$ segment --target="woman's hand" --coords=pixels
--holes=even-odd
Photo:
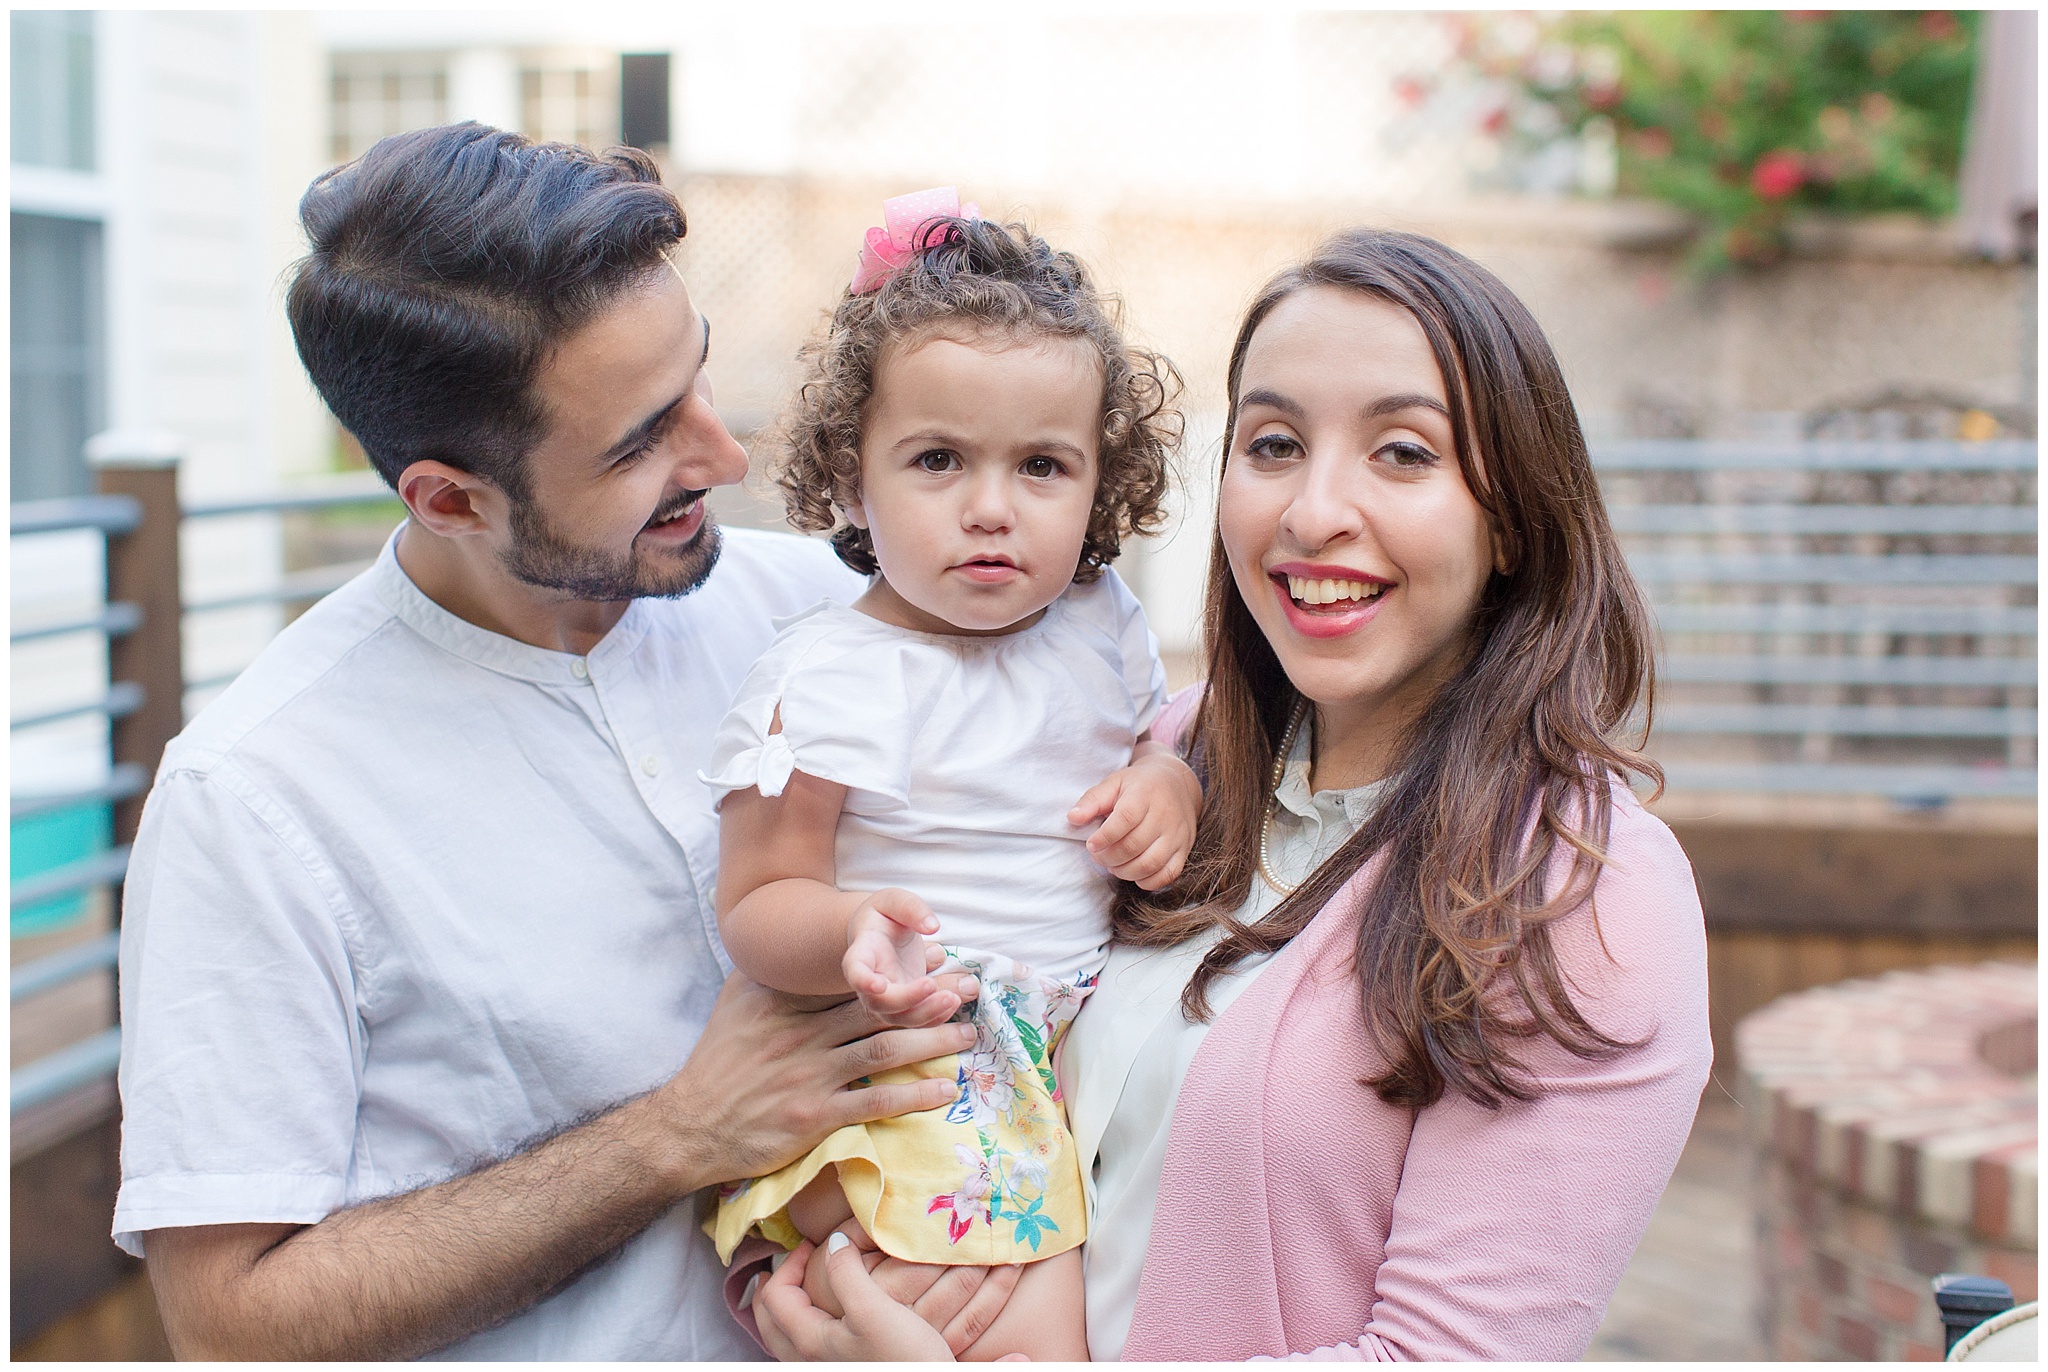
[[[897,888],[886,888],[870,894],[847,920],[847,947],[842,964],[843,977],[864,1006],[883,1022],[900,1027],[919,1028],[944,1022],[960,1007],[963,995],[972,996],[972,987],[963,987],[961,996],[944,989],[929,973],[944,961],[943,952],[923,936],[938,932],[938,921],[928,905],[913,893]]]
[[[824,1260],[832,1291],[846,1313],[837,1320],[814,1305],[802,1286],[810,1263],[819,1256],[811,1243],[802,1244],[760,1288],[754,1302],[757,1325],[767,1349],[782,1361],[954,1361],[954,1355],[945,1338],[910,1308],[891,1299],[872,1279],[855,1244],[836,1231],[828,1241]]]
[[[1131,763],[1086,792],[1067,816],[1069,823],[1079,826],[1102,817],[1103,823],[1087,841],[1090,855],[1114,876],[1152,892],[1167,887],[1180,875],[1192,846],[1202,798],[1199,780],[1171,747],[1147,737],[1139,741]]]

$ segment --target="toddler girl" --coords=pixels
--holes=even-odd
[[[853,993],[888,1022],[912,1026],[965,1017],[978,1029],[973,1049],[904,1072],[958,1082],[952,1107],[841,1130],[782,1171],[725,1189],[711,1227],[724,1260],[751,1229],[794,1247],[853,1218],[889,1256],[939,1265],[1030,1263],[1002,1316],[965,1356],[1086,1359],[1078,1251],[1086,1223],[1080,1178],[1052,1066],[1054,1049],[1104,962],[1114,878],[1156,890],[1179,874],[1201,799],[1192,772],[1146,730],[1164,701],[1164,673],[1139,605],[1108,566],[1124,536],[1157,527],[1177,418],[1168,408],[1171,368],[1122,341],[1112,309],[1078,262],[1020,227],[983,221],[946,189],[892,200],[822,341],[811,346],[779,476],[795,526],[832,533],[840,558],[874,580],[852,607],[826,602],[789,622],[753,669],[717,735],[705,781],[723,793],[718,907],[725,946],[747,976],[790,993]],[[965,1007],[932,973],[970,973],[980,993]]]

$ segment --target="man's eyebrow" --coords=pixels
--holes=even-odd
[[[642,444],[652,433],[656,431],[673,411],[689,397],[690,392],[686,391],[643,419],[598,457],[600,464],[609,464]],[[703,347],[698,367],[700,371],[708,360],[710,333],[709,317],[700,315],[703,325]]]

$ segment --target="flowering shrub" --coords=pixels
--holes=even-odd
[[[1498,135],[1510,156],[1528,163],[1571,143],[1579,188],[1651,196],[1691,212],[1703,223],[1693,260],[1701,268],[1773,262],[1785,252],[1787,219],[1796,211],[1950,213],[1954,208],[1975,51],[1975,12],[1695,11],[1582,13],[1537,19],[1524,15],[1455,16],[1458,57],[1451,79],[1478,79],[1491,93],[1476,114],[1482,131]]]

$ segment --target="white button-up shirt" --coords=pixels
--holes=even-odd
[[[121,947],[123,1167],[114,1238],[132,1253],[150,1228],[244,1222],[313,1223],[348,1205],[445,1181],[661,1083],[678,1069],[696,1043],[727,969],[712,906],[718,839],[711,792],[695,778],[734,691],[782,617],[863,588],[819,541],[728,529],[722,560],[702,588],[678,600],[638,600],[587,657],[544,650],[486,631],[443,610],[410,582],[388,544],[376,565],[291,625],[167,749],[134,847]],[[447,1355],[499,1359],[747,1358],[760,1354],[725,1312],[716,1256],[682,1203],[617,1255],[526,1313],[448,1348]]]

